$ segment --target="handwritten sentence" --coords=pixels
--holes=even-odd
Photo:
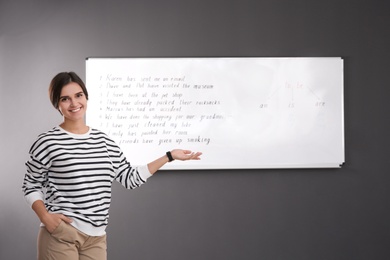
[[[185,81],[185,77],[142,77],[138,79],[128,76],[122,77],[110,74],[100,76],[100,102],[99,116],[101,127],[121,145],[134,144],[150,144],[157,145],[189,143],[209,145],[212,141],[211,137],[202,135],[198,130],[204,128],[203,124],[208,124],[225,119],[224,114],[214,113],[212,107],[217,107],[221,105],[221,101],[212,95],[214,88],[214,84],[190,84]],[[204,90],[208,93],[206,96],[203,92],[195,98],[191,91]]]

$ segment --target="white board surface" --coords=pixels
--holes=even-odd
[[[138,165],[147,163],[163,155],[169,150],[180,148],[203,152],[202,159],[198,161],[174,162],[166,164],[162,169],[223,169],[340,167],[344,162],[343,74],[343,59],[338,57],[326,58],[251,58],[87,58],[86,63],[86,83],[89,94],[87,124],[105,132],[119,144],[131,164]]]

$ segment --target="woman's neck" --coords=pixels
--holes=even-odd
[[[71,133],[78,134],[84,134],[88,132],[89,131],[89,127],[83,122],[72,122],[64,121],[64,122],[60,124],[60,127],[67,131]]]

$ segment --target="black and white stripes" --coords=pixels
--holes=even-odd
[[[150,175],[146,167],[131,167],[119,147],[103,133],[95,129],[91,129],[86,135],[75,135],[67,132],[58,126],[51,130],[39,136],[30,149],[30,160],[26,162],[27,171],[22,188],[28,203],[32,205],[34,201],[40,199],[44,201],[49,212],[63,214],[75,220],[75,226],[85,233],[92,235],[103,233],[108,221],[112,181],[117,180],[128,189],[133,189],[143,184]]]

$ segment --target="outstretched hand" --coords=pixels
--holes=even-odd
[[[203,154],[200,152],[193,152],[190,150],[175,149],[171,151],[170,150],[171,155],[171,159],[184,161],[189,160],[198,160],[202,159],[199,157]],[[167,154],[147,164],[149,172],[153,174],[158,171],[161,167],[169,161],[171,161],[168,157],[168,152]]]
[[[183,160],[198,160],[202,159],[199,157],[203,154],[200,152],[193,152],[189,150],[175,149],[171,151],[171,152],[173,159],[185,161]]]

